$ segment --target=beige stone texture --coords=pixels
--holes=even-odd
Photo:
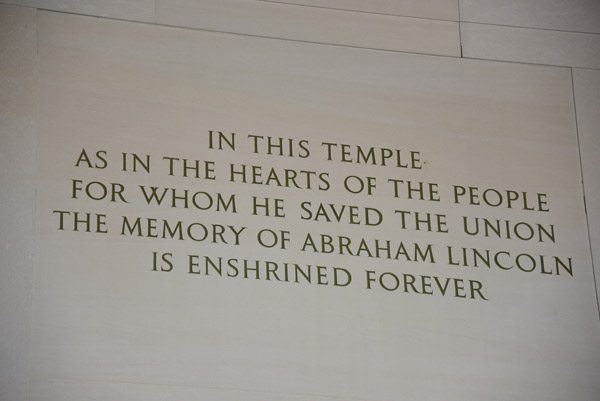
[[[3,0],[0,2],[37,8],[41,9],[103,17],[135,21],[154,22],[155,0],[53,0]]]
[[[595,276],[597,285],[600,278],[600,184],[598,178],[598,171],[600,171],[600,161],[598,156],[600,152],[600,71],[581,69],[573,69],[575,101],[577,110],[577,117],[583,175],[585,191],[586,208],[590,230],[590,236],[592,252],[596,274]]]
[[[453,56],[460,57],[460,44],[458,26],[456,22],[373,14],[260,1],[238,0],[209,0],[200,2],[189,0],[159,1],[157,3],[157,22],[162,24],[244,34],[302,41],[386,50]]]
[[[36,92],[37,73],[36,68],[36,10],[16,6],[0,5],[0,187],[0,238],[2,261],[0,267],[0,401],[24,401],[28,399],[29,370],[29,349],[33,268],[36,154],[35,130]]]
[[[461,23],[461,33],[463,52],[464,57],[550,65],[592,68],[600,69],[600,34],[591,34],[546,30],[497,26],[481,24]]]
[[[594,33],[600,33],[600,2],[593,0],[571,0],[567,1],[561,0],[459,0],[461,21],[523,27],[538,28],[564,31]]]
[[[358,0],[282,0],[273,2],[295,4],[355,11],[424,18],[458,21],[458,0],[424,0],[420,1],[404,0],[372,0],[367,2]],[[260,0],[263,1],[271,1],[269,0]]]
[[[39,162],[32,359],[32,401],[201,399],[250,400],[334,399],[384,401],[403,399],[589,401],[600,392],[597,370],[600,358],[598,315],[584,208],[570,69],[344,48],[124,22],[47,12],[39,12]],[[354,281],[347,288],[270,280],[187,273],[190,255],[343,267],[352,272]],[[306,232],[435,244],[436,264],[300,251]],[[541,274],[539,262],[535,272],[455,266],[444,263],[445,246],[466,247],[572,258],[573,274]],[[247,228],[239,246],[204,241],[172,240],[121,235],[123,215]],[[366,288],[365,270],[481,281],[488,301]],[[227,167],[232,163],[329,172],[333,190],[323,191],[228,182]],[[239,214],[143,205],[139,184],[239,195]],[[424,168],[417,170],[327,161],[321,141],[420,151]],[[460,216],[533,222],[556,227],[556,243],[468,236],[460,231]],[[452,202],[452,184],[547,194],[550,213]],[[377,207],[386,219],[379,227],[301,220],[301,201]],[[249,134],[309,141],[312,156],[307,159],[253,153]],[[449,234],[401,229],[395,209],[448,214]],[[166,174],[164,156],[215,161],[218,180],[213,181]],[[128,203],[72,196],[72,179],[123,184]],[[108,233],[72,232],[68,218],[64,230],[59,230],[56,210],[107,214]],[[441,203],[394,197],[388,178],[440,184]],[[253,196],[284,199],[286,218],[252,216],[249,202]],[[291,231],[288,250],[262,248],[253,239],[263,229]],[[341,184],[348,175],[376,177],[376,195],[350,194]],[[121,171],[121,152],[151,156],[152,173]],[[207,149],[207,131],[236,132],[237,151]],[[107,169],[74,166],[82,150],[106,152]],[[168,273],[152,271],[152,252],[173,253],[174,270]],[[180,16],[158,22],[178,24],[187,19],[197,21],[201,12],[181,1]],[[249,13],[246,21],[261,25],[261,19]]]

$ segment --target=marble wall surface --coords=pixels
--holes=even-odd
[[[600,143],[600,9],[595,2],[456,0],[343,2],[334,0],[120,1],[7,0],[0,3],[0,157],[2,168],[2,262],[0,280],[0,400],[161,399],[329,399],[386,400],[399,399],[391,384],[400,377],[406,395],[431,399],[589,399],[598,393],[598,289],[596,277],[600,277],[600,188],[595,177]],[[343,130],[355,138],[375,127],[388,134],[372,136],[373,143],[384,143],[395,130],[417,147],[430,137],[432,160],[444,160],[450,150],[464,157],[449,170],[431,168],[435,176],[450,184],[456,176],[477,180],[472,171],[484,161],[467,159],[474,149],[487,149],[488,168],[480,167],[478,173],[508,186],[516,182],[551,191],[561,218],[544,222],[556,224],[581,270],[571,284],[546,283],[527,297],[515,290],[512,299],[503,299],[505,288],[490,286],[498,298],[492,308],[407,300],[426,320],[404,313],[384,324],[394,311],[387,305],[359,331],[361,320],[346,316],[343,304],[380,306],[386,299],[373,301],[354,291],[338,298],[312,291],[310,299],[339,307],[316,316],[293,302],[301,294],[266,288],[254,302],[220,299],[214,288],[203,287],[213,298],[190,295],[196,285],[179,279],[161,295],[193,302],[218,298],[225,310],[240,310],[226,319],[202,310],[204,320],[213,322],[207,333],[198,322],[185,325],[167,315],[174,306],[190,317],[194,310],[173,301],[157,311],[142,308],[155,294],[138,287],[134,296],[127,293],[139,278],[131,271],[115,284],[110,275],[80,270],[69,260],[84,256],[96,267],[107,253],[122,256],[132,267],[143,252],[127,257],[130,244],[119,247],[112,238],[101,245],[74,237],[57,238],[47,208],[58,207],[61,193],[52,189],[69,170],[56,153],[72,153],[82,146],[104,146],[118,154],[124,143],[132,150],[141,142],[157,153],[166,132],[193,142],[189,127],[210,121],[235,131],[251,126],[296,139],[319,123],[324,130],[313,137]],[[300,317],[284,329],[273,319],[253,314],[252,307],[263,307],[275,299],[282,305],[270,311],[285,321],[288,312]],[[329,333],[320,345],[297,336],[299,321],[310,322],[308,332]],[[155,360],[144,353],[163,343],[160,335],[185,343],[165,346]],[[287,334],[288,340],[269,345],[259,339],[269,331]],[[244,313],[265,327],[247,322],[246,337],[234,334]],[[202,333],[207,344],[186,355],[196,344],[183,333]],[[504,154],[528,151],[536,156],[503,162]],[[348,347],[365,346],[369,337],[375,344],[351,357],[344,353]],[[133,346],[127,342],[147,329],[157,331]],[[389,359],[402,353],[412,363],[405,365]],[[394,334],[412,343],[408,348],[394,343]],[[164,285],[142,275],[149,289]],[[197,370],[203,360],[210,361],[211,372]],[[319,352],[300,355],[294,344]],[[251,298],[252,289],[236,286],[236,291]],[[273,115],[266,120],[261,105],[270,107]],[[418,358],[419,352],[437,354],[437,358]],[[157,312],[161,316],[159,328],[151,326]],[[215,104],[203,106],[209,96]]]
[[[2,264],[0,270],[0,374],[0,400],[27,400],[29,381],[29,348],[34,252],[35,188],[36,162],[36,139],[35,135],[37,72],[36,60],[37,44],[37,10],[28,8],[0,5],[0,106],[0,163],[2,171],[1,180],[4,190],[0,193],[2,226],[0,233],[2,244]]]

